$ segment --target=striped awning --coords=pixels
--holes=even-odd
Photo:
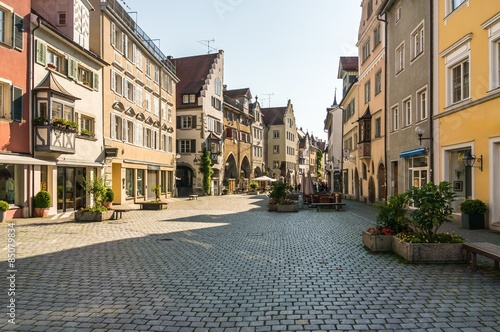
[[[401,152],[399,156],[401,158],[407,158],[422,155],[427,154],[428,151],[427,148],[423,147],[422,148],[418,148],[406,151]]]

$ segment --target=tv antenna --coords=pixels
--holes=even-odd
[[[210,46],[211,41],[212,42],[215,42],[215,39],[210,39],[212,40],[202,40],[196,41],[199,43],[203,45],[207,46],[207,54],[210,54],[211,51],[216,51],[217,49],[213,47]]]
[[[263,98],[263,100],[268,100],[268,107],[270,107],[271,96],[275,95],[273,94],[275,93],[267,93],[269,94],[264,94],[262,95],[267,96],[267,98]]]

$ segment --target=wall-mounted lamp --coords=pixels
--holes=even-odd
[[[481,154],[479,158],[478,157],[477,159],[475,155],[471,155],[470,151],[466,151],[465,155],[462,160],[463,162],[465,167],[470,167],[470,168],[474,167],[478,167],[482,173],[483,169],[483,157]],[[474,165],[476,161],[478,162],[479,166],[474,166]]]
[[[194,161],[193,159],[194,164],[199,164],[200,160],[201,159],[197,159],[199,158],[195,155]]]
[[[182,158],[181,157],[180,153],[179,155],[178,153],[175,158],[178,159]]]
[[[344,161],[348,161],[354,163],[356,162],[356,157],[352,155],[348,155],[350,156],[344,156]]]
[[[421,146],[421,141],[424,140],[429,140],[432,138],[430,137],[422,137],[425,133],[425,129],[420,126],[416,126],[415,128],[415,132],[417,135]]]

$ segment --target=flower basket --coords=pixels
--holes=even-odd
[[[362,235],[363,243],[367,248],[374,252],[388,252],[392,251],[392,245],[393,235],[379,235],[373,234],[367,231],[363,231]]]

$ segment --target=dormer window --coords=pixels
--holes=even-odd
[[[58,26],[66,26],[66,12],[58,12],[57,15],[57,21]]]
[[[182,103],[185,104],[194,104],[196,102],[196,98],[195,94],[183,94],[182,97]]]

